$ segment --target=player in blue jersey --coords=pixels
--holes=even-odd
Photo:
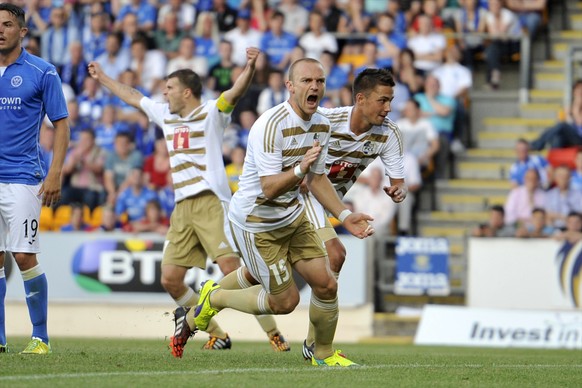
[[[5,251],[11,251],[23,277],[27,304],[33,328],[31,340],[22,354],[47,354],[51,352],[47,330],[47,310],[48,300],[47,279],[35,256],[39,253],[39,218],[42,205],[50,206],[60,200],[61,188],[61,173],[69,139],[68,113],[60,79],[54,66],[39,58],[30,54],[22,48],[22,41],[28,30],[25,26],[25,13],[20,7],[6,3],[0,3],[0,142],[2,149],[0,156],[0,354],[7,351],[5,328],[5,308],[6,280],[4,272]],[[46,166],[42,157],[39,142],[40,128],[46,114],[55,127],[55,140],[53,160],[50,166]]]

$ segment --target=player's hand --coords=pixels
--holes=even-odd
[[[102,71],[101,67],[97,62],[93,61],[89,63],[88,68],[88,74],[93,78],[97,80],[99,80],[100,77],[103,72]]]
[[[396,185],[392,186],[385,186],[383,189],[388,196],[392,198],[393,202],[398,203],[402,202],[406,197],[408,191],[406,186],[399,186]]]
[[[54,205],[60,201],[61,193],[61,184],[60,177],[56,174],[51,174],[50,171],[46,178],[42,184],[38,193],[38,195],[42,197],[42,205],[50,207]]]
[[[254,47],[250,47],[246,49],[247,64],[250,66],[255,66],[256,61],[261,52],[260,49]]]
[[[320,144],[319,140],[315,140],[311,149],[308,150],[304,156],[300,164],[300,168],[303,173],[306,174],[308,173],[312,164],[316,161],[320,154],[322,150],[322,146]]]
[[[374,234],[375,230],[371,224],[367,221],[373,221],[373,217],[366,214],[360,213],[352,213],[344,220],[343,225],[352,235],[361,239],[368,237]]]

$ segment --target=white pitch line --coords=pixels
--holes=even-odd
[[[116,372],[74,373],[30,375],[18,375],[0,376],[0,381],[23,381],[47,379],[64,379],[87,378],[111,377],[132,376],[147,376],[182,375],[207,375],[220,374],[280,372],[331,372],[351,370],[354,371],[374,369],[432,369],[436,368],[443,369],[476,368],[513,368],[536,369],[559,368],[582,368],[582,364],[565,365],[559,364],[540,364],[492,365],[475,364],[457,365],[409,364],[411,365],[384,365],[360,366],[357,368],[337,368],[333,367],[325,368],[308,368],[304,367],[290,368],[238,368],[218,370],[178,371],[138,371]]]

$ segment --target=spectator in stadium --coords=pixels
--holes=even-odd
[[[60,72],[62,83],[70,85],[75,95],[80,94],[82,90],[84,81],[87,76],[87,63],[84,59],[83,54],[83,47],[81,41],[75,41],[70,43],[69,48],[69,60],[64,61]]]
[[[424,117],[428,118],[439,135],[439,148],[436,157],[435,166],[436,177],[441,179],[447,176],[447,170],[451,163],[451,143],[453,138],[454,126],[454,119],[456,102],[453,98],[443,95],[440,91],[440,85],[438,79],[432,75],[426,77],[425,86],[425,92],[416,94],[414,97],[418,102]]]
[[[405,13],[400,7],[400,0],[389,0],[387,7],[387,12],[393,17],[395,25],[395,31],[402,35],[406,36],[407,30],[407,18]]]
[[[323,51],[328,51],[335,54],[338,52],[338,44],[334,35],[324,30],[324,25],[323,16],[317,11],[313,11],[309,13],[309,32],[304,33],[299,40],[299,44],[305,51],[305,56],[311,58],[319,60]]]
[[[547,238],[552,236],[556,231],[554,227],[548,224],[547,219],[547,215],[545,209],[541,208],[533,208],[532,215],[531,224],[523,225],[518,228],[516,232],[515,237],[524,238]]]
[[[89,224],[85,223],[84,218],[84,206],[80,203],[71,203],[71,215],[70,222],[61,226],[60,231],[63,232],[82,232],[92,230]]]
[[[435,69],[443,63],[444,51],[446,47],[446,40],[443,34],[434,31],[432,26],[430,16],[423,14],[417,16],[419,28],[419,32],[408,40],[408,46],[414,53],[415,58],[414,63],[414,67],[426,73]]]
[[[308,27],[308,21],[310,18],[310,14],[308,10],[300,4],[298,0],[281,0],[275,9],[284,14],[285,18],[283,26],[283,30],[284,30],[298,37],[302,36]]]
[[[100,225],[94,228],[93,231],[112,232],[121,231],[123,226],[120,221],[116,217],[114,208],[109,205],[103,205],[101,212],[101,220]]]
[[[364,57],[364,61],[362,65],[358,67],[353,70],[353,76],[356,77],[359,73],[368,68],[374,68],[376,69],[381,67],[378,65],[377,56],[377,45],[371,41],[366,41],[362,46],[362,56]]]
[[[79,119],[81,122],[86,123],[92,127],[99,124],[102,114],[103,106],[106,101],[106,99],[98,84],[90,77],[86,77],[83,84],[83,91],[76,97],[78,105]]]
[[[398,82],[403,85],[408,89],[409,94],[413,96],[418,93],[422,92],[424,89],[424,80],[422,72],[414,67],[415,57],[414,53],[411,49],[407,48],[400,52],[399,58],[395,65],[395,74]]]
[[[582,214],[577,212],[570,212],[567,217],[566,222],[565,229],[561,230],[554,234],[554,238],[561,241],[565,241],[571,244],[575,244],[582,240]]]
[[[530,154],[530,146],[528,141],[522,138],[517,140],[515,145],[516,161],[510,166],[509,177],[512,187],[516,187],[524,184],[524,177],[528,169],[536,169],[540,180],[541,187],[545,189],[549,187],[549,178],[551,175],[551,166],[545,158],[541,155],[534,155]]]
[[[531,146],[533,150],[542,150],[549,144],[550,148],[562,148],[576,146],[582,146],[582,80],[577,80],[572,87],[572,103],[568,110],[568,115],[567,119],[543,131],[541,135],[536,140],[532,141]]]
[[[86,32],[83,33],[81,39],[83,47],[84,58],[87,63],[96,59],[106,51],[106,44],[109,28],[109,21],[110,19],[108,14],[102,10],[92,10],[90,16],[90,24]],[[97,5],[101,3],[93,3]]]
[[[501,81],[501,61],[503,56],[508,56],[517,51],[517,43],[520,34],[519,27],[515,14],[508,9],[503,7],[503,0],[489,0],[489,10],[486,15],[485,22],[485,30],[489,35],[490,40],[485,50],[486,61],[487,65],[487,84],[490,89],[498,89]]]
[[[470,34],[481,34],[485,32],[486,26],[485,22],[487,11],[479,6],[478,0],[465,0],[461,2],[461,9],[455,16],[454,20],[455,32],[464,34],[457,41],[462,51],[463,57],[463,62],[468,68],[473,69],[475,65],[475,55],[483,51],[484,47],[484,37]]]
[[[162,51],[156,49],[148,50],[148,43],[146,38],[142,36],[138,36],[131,42],[131,58],[130,69],[134,71],[137,76],[137,84],[145,89],[150,95],[158,82],[164,79],[166,67],[166,58]]]
[[[108,95],[107,99],[108,103],[114,105],[116,112],[116,118],[120,124],[123,124],[124,126],[136,124],[145,129],[148,125],[147,117],[140,111],[126,103],[115,95]],[[136,89],[146,96],[151,94],[142,86],[138,82],[138,77],[135,71],[128,68],[121,73],[119,77],[119,81]]]
[[[163,137],[159,137],[155,142],[154,153],[145,158],[143,167],[144,175],[144,181],[147,187],[157,192],[167,186],[167,179],[168,175],[171,171],[168,151],[166,144],[166,139]]]
[[[514,227],[506,224],[505,217],[505,211],[503,205],[492,205],[489,210],[489,217],[487,222],[481,224],[472,230],[471,235],[474,237],[513,237],[516,231]]]
[[[350,75],[349,67],[344,65],[338,65],[336,61],[336,56],[332,53],[328,51],[322,52],[320,61],[322,64],[326,73],[326,98],[331,100],[333,106],[340,106],[339,99],[340,101],[340,91],[344,85],[348,84]]]
[[[572,172],[570,184],[570,189],[582,192],[582,148],[577,151],[574,163],[575,167]]]
[[[195,24],[196,18],[196,10],[191,1],[177,0],[167,0],[164,4],[159,7],[157,18],[157,23],[158,27],[163,25],[168,22],[166,16],[169,14],[174,14],[177,19],[175,21],[175,27],[180,33],[185,35],[189,33]]]
[[[166,217],[170,218],[172,213],[175,206],[175,194],[174,190],[171,169],[166,178],[166,184],[164,187],[157,191],[159,201],[163,212]]]
[[[122,29],[122,23],[127,14],[136,15],[136,24],[141,32],[148,33],[154,30],[156,26],[157,16],[157,11],[155,7],[147,1],[141,0],[128,0],[120,9],[118,13],[113,27],[118,31]]]
[[[346,29],[347,19],[343,11],[339,8],[337,4],[337,0],[317,0],[314,5],[313,9],[319,12],[323,15],[325,23],[325,27],[326,31],[333,33],[340,31],[344,31]]]
[[[505,205],[505,223],[510,226],[519,227],[531,224],[533,209],[537,207],[546,208],[546,192],[541,188],[538,170],[531,168],[525,172],[524,180],[524,184],[511,189],[508,195]]]
[[[298,38],[291,33],[283,30],[285,15],[278,11],[274,11],[269,18],[269,30],[263,33],[260,45],[261,51],[267,55],[268,61],[270,66],[283,71],[289,66],[290,62],[291,51],[297,44]]]
[[[451,146],[452,152],[462,152],[468,144],[468,113],[466,108],[469,98],[469,91],[473,83],[471,71],[460,63],[461,56],[457,45],[450,45],[445,52],[445,63],[437,68],[432,73],[439,81],[440,89],[440,93],[446,96],[454,98],[456,102],[454,116],[454,122],[453,141]]]
[[[548,214],[548,220],[550,224],[557,228],[561,228],[565,227],[568,214],[573,211],[574,212],[582,213],[582,192],[570,189],[570,184],[571,172],[568,166],[559,166],[555,168],[553,175],[554,179],[554,187],[548,190],[546,194],[545,209]]]
[[[237,10],[230,7],[227,0],[212,0],[213,2],[212,10],[215,16],[219,32],[223,34],[231,30],[236,27]],[[210,10],[203,10],[205,11],[211,11]]]
[[[187,36],[181,38],[179,45],[178,55],[169,61],[165,71],[166,76],[177,70],[187,68],[185,69],[190,69],[197,73],[201,78],[205,79],[208,74],[208,62],[207,58],[203,56],[195,55],[196,49],[196,44],[194,38]]]
[[[430,170],[434,170],[434,157],[439,148],[439,136],[431,122],[427,118],[423,118],[418,101],[411,99],[406,104],[403,114],[404,117],[396,121],[396,123],[402,135],[403,139],[404,151],[414,156],[422,170],[426,171]]]
[[[96,60],[100,65],[104,69],[115,78],[117,79],[123,71],[130,67],[131,56],[129,50],[122,49],[122,36],[118,33],[110,32],[106,39],[105,48],[105,52],[96,58]]]
[[[338,32],[341,32],[351,34],[360,34],[367,33],[370,28],[372,20],[372,15],[365,10],[364,4],[364,0],[353,0],[348,2],[347,2],[344,8],[344,14],[346,18],[346,22]],[[346,43],[350,45],[350,40]]]
[[[154,32],[155,47],[164,53],[166,60],[171,60],[179,55],[179,48],[181,40],[185,37],[188,36],[184,30],[180,30],[178,26],[178,15],[173,12],[167,12],[164,17],[158,28]]]
[[[219,63],[209,69],[207,88],[216,96],[232,87],[232,76],[233,69],[237,66],[231,61],[232,51],[232,45],[230,41],[222,40],[219,45],[218,51],[220,58]]]
[[[376,43],[377,49],[377,63],[380,68],[388,68],[392,69],[400,54],[400,51],[407,47],[406,36],[401,34],[395,30],[395,23],[394,18],[391,14],[386,12],[379,15],[376,22],[377,27],[377,31],[371,40]]]
[[[79,110],[79,105],[76,99],[71,100],[67,101],[67,107],[69,114],[70,138],[71,145],[77,141],[78,141],[81,131],[86,128],[90,128],[94,125],[91,120],[84,118],[80,117]]]
[[[260,47],[261,43],[262,33],[254,29],[250,28],[250,23],[251,13],[249,9],[243,8],[238,11],[235,28],[229,31],[224,34],[224,40],[231,42],[232,51],[231,58],[232,62],[237,66],[244,67],[246,63],[246,47]]]
[[[536,35],[542,22],[542,13],[546,7],[547,0],[506,0],[507,8],[513,12],[517,17],[520,25],[522,29],[526,30],[531,39],[535,38]]]
[[[63,187],[62,194],[62,204],[81,203],[88,206],[90,210],[92,210],[105,202],[105,194],[103,184],[103,175],[106,152],[95,143],[95,133],[90,129],[85,129],[80,134],[79,140],[73,146],[68,154],[63,167],[62,174],[69,183]]]
[[[288,93],[284,85],[284,76],[281,70],[271,70],[269,74],[268,87],[262,90],[258,97],[257,112],[260,115],[269,109],[285,101],[288,97]]]
[[[115,205],[119,193],[130,187],[130,173],[134,170],[141,170],[143,165],[143,157],[141,153],[135,149],[130,135],[125,132],[120,132],[116,134],[114,142],[114,152],[107,154],[105,165],[104,178],[104,184],[107,194],[107,203],[111,205]]]
[[[116,197],[115,210],[116,216],[120,221],[125,213],[127,216],[127,230],[131,230],[132,223],[144,219],[146,215],[146,207],[148,202],[158,200],[156,192],[146,187],[144,182],[142,169],[133,169],[128,173],[127,186],[124,190],[120,190],[117,199]]]
[[[421,13],[414,18],[411,25],[412,32],[420,33],[421,29],[421,22],[420,15],[426,15],[430,23],[432,31],[439,32],[443,29],[444,25],[443,19],[441,18],[440,13],[439,6],[436,0],[423,0],[421,8],[422,9]]]
[[[194,32],[195,44],[196,42],[195,55],[197,56],[206,58],[208,62],[208,66],[211,67],[218,63],[220,60],[218,53],[218,48],[220,40],[218,26],[214,14],[209,12],[202,12],[198,17]]]
[[[245,148],[238,146],[231,151],[230,157],[231,163],[225,166],[226,173],[228,180],[229,186],[232,193],[236,192],[238,189],[239,178],[242,173],[243,169],[244,160],[246,153]]]
[[[129,231],[140,233],[145,233],[149,232],[153,233],[157,233],[165,236],[169,228],[169,221],[167,217],[165,217],[162,211],[160,203],[158,199],[153,199],[146,202],[145,214],[143,218],[130,222]]]
[[[95,126],[94,134],[96,145],[109,153],[114,152],[114,145],[117,134],[123,132],[130,133],[131,129],[128,123],[119,119],[115,105],[109,104],[103,105],[102,114],[102,118],[99,124]]]
[[[31,0],[26,3],[26,18],[27,26],[26,26],[33,35],[39,35],[47,29],[50,22],[50,16],[52,7],[51,0]]]
[[[79,40],[78,29],[71,23],[69,23],[69,16],[63,7],[52,7],[50,13],[50,21],[46,30],[44,30],[41,36],[41,52],[42,58],[54,64],[59,73],[64,64],[70,60],[70,51],[69,47],[71,43]]]

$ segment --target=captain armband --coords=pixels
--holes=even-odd
[[[221,94],[218,99],[217,102],[217,107],[221,112],[226,113],[230,113],[234,110],[235,106],[226,101],[224,97],[224,94]]]

